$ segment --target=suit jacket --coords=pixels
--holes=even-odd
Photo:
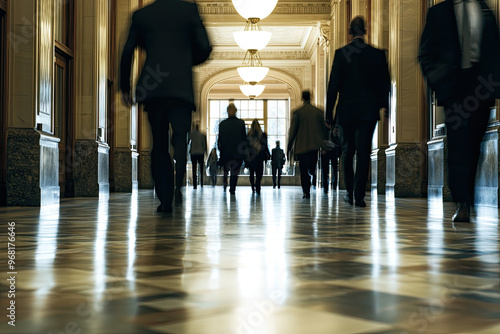
[[[282,149],[278,147],[276,147],[272,149],[272,158],[271,156],[272,165],[273,167],[277,167],[282,168],[284,164],[285,160],[285,155]]]
[[[136,96],[137,102],[145,102],[152,99],[163,98],[180,100],[191,105],[195,111],[192,75],[192,67],[206,60],[211,52],[211,46],[205,29],[202,23],[196,4],[178,0],[157,0],[157,1],[135,12],[132,17],[132,21],[127,41],[124,47],[120,67],[120,87],[123,92],[130,92],[131,85],[130,81],[131,67],[135,48],[140,47],[146,51],[146,59],[136,86]]]
[[[244,153],[247,148],[246,131],[245,122],[237,117],[229,117],[221,122],[219,125],[218,146],[220,153],[220,159],[221,165],[225,165],[232,160],[242,161],[244,157]]]
[[[435,91],[438,102],[442,104],[451,97],[460,83],[455,79],[461,67],[461,50],[453,0],[447,0],[430,8],[427,15],[426,24],[421,37],[419,53],[419,59],[423,73],[427,80],[428,85]],[[480,45],[480,74],[488,82],[500,83],[500,45],[499,30],[493,13],[484,1],[477,1],[481,5],[483,22],[482,38]],[[486,88],[491,87],[492,97],[500,98],[500,85],[490,85]]]
[[[358,38],[341,49],[336,50],[327,93],[327,105],[325,118],[330,125],[333,121],[333,110],[338,98],[338,102],[336,111],[338,124],[343,124],[354,121],[368,121],[380,119],[379,108],[389,108],[390,79],[385,51],[374,48]]]
[[[207,146],[206,135],[200,132],[195,130],[196,131],[191,132],[189,136],[190,148],[189,150],[190,154],[195,155],[204,155],[207,151]]]
[[[290,126],[287,150],[289,153],[294,145],[294,154],[301,154],[319,150],[323,142],[325,128],[324,121],[324,115],[323,111],[315,107],[308,102],[305,102],[303,106],[293,111],[291,124]]]

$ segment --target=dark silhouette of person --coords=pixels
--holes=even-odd
[[[217,150],[214,146],[211,151],[207,160],[207,167],[209,171],[211,182],[214,188],[217,182],[218,164],[218,159]]]
[[[332,168],[332,179],[331,188],[335,190],[337,189],[338,179],[338,170],[339,158],[342,152],[341,147],[337,145],[335,145],[331,137],[332,135],[332,131],[326,131],[327,135],[326,139],[323,142],[320,159],[321,159],[322,183],[324,193],[327,194],[329,189],[329,185],[330,163]]]
[[[220,153],[220,164],[224,170],[223,183],[225,192],[227,187],[227,177],[230,171],[230,186],[229,193],[234,196],[237,183],[239,172],[242,165],[245,152],[247,150],[246,129],[244,121],[236,117],[237,107],[232,103],[230,103],[227,108],[228,118],[222,121],[219,125],[218,146]]]
[[[195,125],[195,130],[190,133],[190,150],[192,165],[192,169],[193,189],[197,189],[198,177],[199,173],[199,183],[202,188],[203,186],[204,162],[205,156],[207,152],[207,140],[206,135],[199,131],[199,125]]]
[[[303,191],[303,198],[310,198],[311,178],[315,173],[318,157],[318,152],[323,142],[324,134],[324,112],[311,104],[310,91],[302,91],[302,98],[304,102],[303,106],[293,111],[291,123],[289,131],[289,136],[287,148],[288,160],[293,149],[295,154],[300,164],[301,184]]]
[[[249,176],[252,192],[260,196],[261,188],[261,183],[263,175],[265,161],[269,159],[270,155],[268,147],[267,134],[263,132],[257,119],[253,119],[250,129],[247,136],[248,146],[245,160],[245,164],[249,169]]]
[[[280,140],[276,141],[276,147],[272,149],[271,156],[272,178],[273,184],[273,188],[276,188],[276,185],[280,190],[282,171],[282,169],[285,163],[285,156],[284,152],[280,147]]]
[[[202,23],[196,4],[178,0],[157,0],[157,1],[133,13],[128,38],[123,50],[120,67],[120,85],[123,101],[130,106],[132,101],[130,77],[134,51],[138,47],[145,51],[146,57],[135,91],[136,102],[143,104],[148,116],[153,138],[152,161],[151,166],[156,193],[161,203],[158,207],[157,212],[172,212],[172,202],[174,195],[174,176],[172,160],[169,153],[170,141],[170,125],[172,129],[171,138],[176,165],[175,204],[182,204],[181,186],[183,185],[186,167],[187,143],[187,134],[191,127],[191,115],[195,109],[192,76],[192,66],[203,63],[210,56],[211,48],[206,31]]]
[[[494,106],[495,98],[500,98],[500,42],[498,26],[494,15],[485,1],[475,1],[447,0],[430,8],[427,15],[426,24],[421,37],[419,58],[422,70],[429,86],[435,93],[438,104],[444,106],[448,149],[448,180],[453,199],[458,204],[452,221],[459,222],[470,222],[470,208],[474,202],[475,180],[479,158],[481,141],[485,133],[490,115],[490,106]]]
[[[336,104],[336,120],[343,128],[344,141],[343,158],[344,177],[347,193],[344,197],[345,201],[352,205],[354,196],[356,206],[363,207],[367,206],[364,199],[370,163],[371,145],[375,127],[380,117],[380,109],[388,110],[390,87],[390,77],[385,52],[369,45],[363,40],[366,33],[364,20],[360,15],[351,20],[349,31],[353,39],[351,43],[339,49],[335,53],[327,95],[326,121],[329,126],[333,124],[333,111]],[[354,175],[353,158],[356,153],[356,171]]]

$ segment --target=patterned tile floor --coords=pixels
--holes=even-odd
[[[342,201],[343,192],[325,195],[318,189],[309,200],[302,199],[300,187],[264,188],[260,197],[251,194],[249,187],[238,187],[236,197],[224,194],[221,187],[184,190],[185,204],[169,215],[155,213],[156,203],[152,191],[141,191],[137,194],[111,194],[109,200],[85,199],[64,199],[59,207],[43,208],[0,207],[2,234],[0,254],[7,259],[7,222],[15,222],[16,249],[15,299],[7,298],[9,290],[7,262],[2,260],[0,309],[3,310],[0,333],[109,333],[270,334],[375,333],[500,333],[500,269],[498,209],[478,210],[473,217],[474,224],[453,224],[450,218],[454,210],[452,203],[430,204],[425,199],[397,199],[391,203],[385,202],[384,197],[368,198],[368,208],[352,207]],[[7,324],[9,300],[15,300],[15,328]]]

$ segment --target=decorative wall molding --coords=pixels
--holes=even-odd
[[[199,69],[195,69],[195,72],[198,80],[196,80],[200,83],[200,87],[204,86],[207,80],[221,72],[226,70],[229,68],[219,67],[200,67]]]
[[[277,67],[274,69],[278,69],[289,74],[293,77],[299,82],[303,85],[304,83],[304,67]]]
[[[273,13],[274,14],[331,14],[331,7],[329,1],[309,1],[293,2],[279,1]],[[237,13],[231,1],[226,2],[222,1],[197,1],[199,11],[201,15],[208,15],[213,14],[217,15],[226,14],[237,14]]]
[[[311,56],[308,51],[260,51],[259,54],[262,60],[309,60]],[[210,58],[212,60],[243,60],[245,53],[244,51],[231,51],[229,52],[225,51],[212,51]]]

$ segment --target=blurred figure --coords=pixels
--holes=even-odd
[[[311,105],[310,98],[310,91],[302,91],[302,98],[304,102],[303,106],[295,110],[292,115],[292,119],[289,132],[289,139],[287,147],[288,160],[290,160],[290,155],[293,148],[295,154],[300,164],[301,180],[301,184],[303,191],[303,198],[310,198],[311,177],[315,174],[316,164],[317,166],[318,151],[323,142],[324,132],[324,115],[323,111]]]
[[[245,160],[245,165],[249,168],[250,174],[249,178],[253,194],[255,192],[260,195],[264,166],[264,162],[268,160],[270,156],[267,139],[267,134],[263,132],[257,119],[253,119],[247,138],[248,142],[248,148]]]
[[[422,70],[429,86],[435,93],[438,103],[444,106],[448,145],[448,170],[449,186],[457,208],[452,221],[459,222],[470,222],[470,208],[474,201],[475,180],[480,152],[480,144],[485,133],[490,115],[490,107],[494,105],[495,98],[500,98],[500,43],[498,26],[493,13],[485,1],[467,0],[448,0],[431,7],[428,12],[426,24],[421,39],[419,58]]]
[[[340,156],[342,152],[341,147],[334,144],[331,138],[332,131],[326,131],[327,136],[323,143],[321,150],[321,156],[322,184],[324,193],[327,194],[329,189],[330,162],[332,167],[332,179],[331,188],[335,190],[337,189],[338,177],[338,161]]]
[[[212,148],[207,161],[207,167],[209,170],[210,177],[213,188],[217,184],[218,162],[217,148]]]
[[[181,190],[184,180],[187,156],[187,134],[191,127],[191,113],[195,109],[192,76],[192,66],[203,63],[210,56],[211,48],[207,34],[200,17],[196,4],[178,0],[158,0],[133,13],[129,34],[123,50],[120,67],[120,86],[123,101],[128,105],[132,104],[130,77],[135,48],[139,47],[146,51],[145,62],[137,84],[135,96],[138,103],[142,103],[147,111],[153,138],[152,160],[151,167],[156,193],[161,203],[157,208],[157,212],[172,212],[172,202],[174,195],[174,174],[172,161],[169,153],[170,141],[169,127],[172,126],[172,143],[176,165],[176,174],[175,205],[183,203]]]
[[[195,125],[195,131],[191,132],[190,137],[190,150],[192,165],[192,169],[193,189],[197,189],[197,177],[199,172],[199,182],[201,187],[203,187],[204,161],[207,152],[206,135],[199,131],[199,125]]]
[[[219,125],[218,147],[220,152],[220,164],[224,169],[224,177],[223,182],[225,191],[227,187],[227,177],[230,171],[230,187],[229,191],[231,195],[234,195],[239,173],[244,157],[243,155],[246,149],[246,129],[244,121],[236,117],[237,107],[232,103],[230,103],[227,108],[228,118],[222,121]]]
[[[271,160],[272,172],[273,188],[276,188],[277,185],[279,190],[281,182],[282,169],[285,163],[285,156],[284,152],[280,147],[280,140],[276,141],[276,147],[272,149],[272,155]]]
[[[344,139],[343,156],[344,177],[347,193],[343,199],[352,205],[354,196],[356,206],[367,207],[364,199],[370,163],[371,146],[374,130],[380,115],[381,108],[386,114],[389,102],[390,80],[385,51],[374,48],[364,42],[364,36],[366,32],[364,19],[360,16],[356,16],[351,22],[349,31],[353,39],[351,43],[340,49],[336,50],[330,78],[327,96],[327,106],[325,118],[328,125],[333,125],[333,111],[336,104],[336,120],[343,128]],[[354,176],[353,159],[356,153],[356,172]]]

